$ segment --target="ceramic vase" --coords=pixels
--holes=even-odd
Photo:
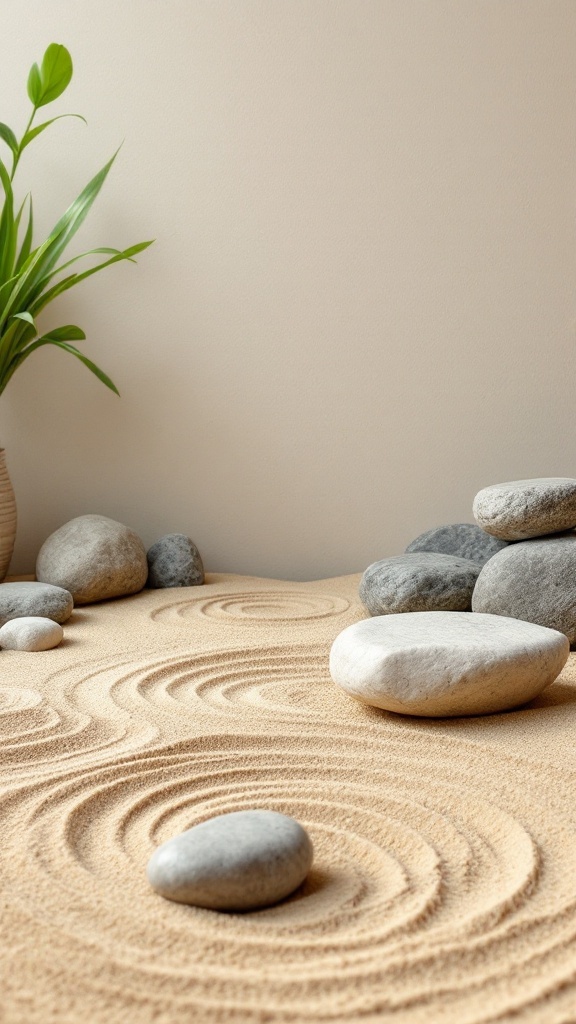
[[[17,521],[16,504],[14,493],[6,465],[5,450],[0,448],[0,583],[4,580],[7,574],[15,542]]]

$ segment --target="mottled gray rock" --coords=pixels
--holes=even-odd
[[[63,630],[60,624],[48,618],[33,616],[24,617],[11,619],[0,628],[0,648],[14,650],[34,652],[43,651],[56,647],[63,640]]]
[[[513,617],[561,631],[567,636],[571,644],[576,644],[576,533],[570,532],[524,541],[511,545],[499,553],[483,567],[477,581],[472,600],[473,611]]]
[[[470,609],[472,593],[481,568],[478,563],[451,555],[428,552],[419,552],[390,557],[372,564],[364,572],[360,585],[360,598],[371,615],[391,614],[415,611],[465,611]]]
[[[507,541],[522,540],[567,530],[576,526],[576,478],[542,478],[503,483],[486,487],[476,495],[473,505],[473,515],[479,526],[491,535]]]
[[[149,572],[146,586],[150,588],[182,587],[200,585],[204,583],[204,571],[201,556],[196,546],[189,537],[183,534],[176,533],[163,536],[147,551],[147,559]]]
[[[532,699],[556,678],[567,660],[570,645],[562,633],[529,623],[495,615],[439,612],[420,612],[411,614],[384,616],[360,621],[346,628],[335,640],[330,653],[330,670],[333,680],[353,697],[369,705],[400,713],[429,717],[438,717],[490,713],[517,706]]]
[[[144,587],[148,573],[145,547],[135,532],[122,524],[104,516],[89,514],[74,518],[54,532],[43,544],[37,559],[36,574],[38,580],[62,587],[71,592],[75,604],[84,604],[135,593]]]
[[[73,598],[69,591],[59,586],[53,586],[46,583],[30,581],[0,583],[0,625],[12,619],[30,616],[37,616],[50,619],[58,623],[63,623],[69,619],[74,606]]]
[[[157,849],[149,860],[147,871],[148,879],[153,888],[163,896],[174,901],[217,910],[250,910],[272,905],[293,892],[304,880],[311,866],[313,854],[312,845],[307,833],[297,821],[282,814],[265,810],[249,810],[229,813],[212,818],[169,840]]]
[[[475,524],[467,523],[445,525],[429,530],[415,538],[406,548],[406,553],[411,553],[424,551],[448,554],[476,562],[481,565],[485,564],[491,557],[504,547],[507,543],[488,534]]]

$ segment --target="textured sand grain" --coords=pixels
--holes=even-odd
[[[78,609],[66,625],[62,647],[43,653],[0,652],[0,920],[0,1020],[9,1024],[261,1024],[379,1023],[472,1024],[511,1020],[539,1024],[567,1024],[576,1020],[576,656],[572,655],[560,679],[524,709],[483,718],[420,720],[379,712],[352,701],[330,682],[327,666],[330,645],[341,629],[365,615],[357,597],[360,575],[303,584],[212,574],[204,587],[156,591]],[[280,810],[303,822],[316,847],[314,868],[304,888],[281,905],[258,913],[225,915],[166,902],[148,887],[145,863],[158,843],[212,815],[252,807]]]

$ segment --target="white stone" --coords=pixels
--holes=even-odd
[[[64,633],[61,625],[48,618],[32,616],[11,619],[0,628],[0,648],[12,650],[35,652],[48,650],[59,645],[63,638]]]
[[[361,621],[346,628],[334,641],[330,654],[330,672],[334,681],[353,697],[367,704],[391,711],[419,716],[436,717],[490,713],[518,706],[532,699],[556,678],[568,658],[569,644],[567,637],[558,631],[523,621],[492,614],[432,611],[385,615]]]
[[[312,845],[307,833],[297,821],[283,814],[266,810],[246,810],[217,816],[201,823],[167,841],[157,849],[149,860],[147,874],[150,884],[161,895],[173,901],[216,910],[250,910],[272,905],[292,893],[304,880],[311,866],[313,854]]]

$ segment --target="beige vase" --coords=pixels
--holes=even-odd
[[[7,469],[4,449],[0,449],[0,583],[4,580],[8,570],[13,551],[16,534],[17,517],[15,496]]]

